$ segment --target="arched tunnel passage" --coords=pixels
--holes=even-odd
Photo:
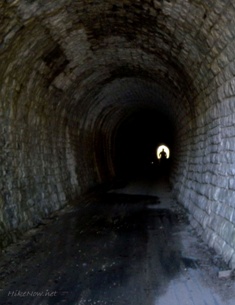
[[[111,180],[118,175],[130,175],[135,169],[135,163],[141,164],[137,171],[142,172],[143,160],[149,159],[154,145],[149,129],[156,128],[162,114],[173,128],[165,128],[171,150],[172,160],[169,178],[178,201],[188,208],[193,226],[203,237],[231,266],[235,267],[235,188],[234,177],[235,171],[234,90],[234,50],[235,8],[232,0],[224,1],[177,0],[167,1],[114,1],[70,1],[22,0],[22,1],[1,1],[0,50],[1,152],[0,177],[0,230],[2,237],[0,243],[3,248],[15,239],[18,234],[38,224],[42,218],[61,208],[94,186]],[[140,148],[136,130],[143,133]],[[145,122],[144,129],[140,127],[139,121]],[[159,141],[162,133],[156,136]],[[128,153],[124,153],[127,145]]]
[[[95,166],[99,179],[100,184],[115,179],[129,179],[141,175],[147,177],[154,176],[160,176],[164,174],[170,178],[177,169],[177,163],[180,163],[180,158],[187,156],[189,152],[188,138],[185,137],[184,130],[190,135],[191,131],[190,123],[192,114],[187,99],[183,99],[179,103],[177,92],[173,91],[171,86],[153,81],[147,77],[143,79],[139,74],[133,74],[128,77],[120,77],[110,81],[97,95],[93,106],[86,119],[88,128],[93,131],[94,155]],[[166,163],[165,169],[158,166],[158,160],[156,156],[156,147],[163,143],[167,144],[172,152],[171,157]],[[98,108],[98,112],[94,113]]]
[[[118,177],[126,179],[127,178],[154,178],[170,175],[170,160],[168,160],[164,167],[160,167],[160,163],[157,157],[156,152],[157,147],[162,143],[164,143],[172,150],[174,150],[174,129],[173,124],[168,117],[161,112],[161,110],[149,109],[141,109],[131,114],[119,127],[116,133],[115,144],[114,143],[115,149],[115,172]]]

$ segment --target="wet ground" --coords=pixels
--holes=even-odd
[[[218,279],[218,271],[227,268],[219,256],[209,249],[195,233],[190,226],[183,208],[178,205],[172,197],[169,188],[166,183],[158,184],[138,181],[123,188],[107,192],[97,192],[77,201],[62,211],[56,213],[45,221],[37,228],[28,232],[20,242],[11,246],[1,255],[0,270],[0,304],[25,305],[53,305],[57,304],[78,305],[98,304],[119,305],[228,305],[235,304],[235,283],[233,279]]]

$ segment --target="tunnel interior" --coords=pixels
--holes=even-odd
[[[169,175],[170,173],[168,168],[166,167],[160,170],[159,163],[156,152],[157,147],[164,144],[172,151],[174,144],[174,129],[170,120],[159,109],[159,111],[151,109],[139,109],[126,118],[117,131],[115,141],[115,172],[118,178],[128,179],[139,178],[160,178],[161,175]]]
[[[15,240],[17,234],[35,226],[43,217],[64,206],[93,187],[112,180],[120,176],[130,176],[137,172],[143,174],[145,165],[152,158],[158,143],[165,143],[171,148],[171,164],[168,176],[175,196],[189,211],[192,225],[203,237],[231,266],[235,266],[235,185],[234,181],[235,167],[235,133],[234,129],[235,61],[234,43],[235,31],[235,6],[232,0],[222,1],[179,0],[109,1],[69,1],[23,0],[19,1],[2,1],[0,5],[0,72],[1,131],[0,198],[0,228],[2,235],[1,248]]]

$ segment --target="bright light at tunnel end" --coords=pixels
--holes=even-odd
[[[156,152],[157,159],[160,159],[160,153],[164,148],[164,150],[166,154],[166,156],[167,160],[170,156],[170,151],[168,147],[164,145],[161,145],[157,147]]]

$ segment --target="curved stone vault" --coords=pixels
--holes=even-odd
[[[170,145],[172,158],[170,181],[178,200],[188,208],[192,223],[208,242],[231,266],[235,267],[235,105],[235,3],[231,0],[134,0],[108,1],[62,0],[53,1],[41,0],[6,0],[0,2],[0,94],[1,110],[0,217],[1,243],[3,247],[16,238],[19,233],[37,224],[42,217],[59,208],[97,184],[109,182],[118,177],[118,169],[122,161],[118,145],[139,148],[154,140],[154,144],[166,142]],[[137,150],[134,160],[137,164],[144,150]],[[131,157],[128,153],[125,160],[127,164]],[[134,133],[135,128],[140,133],[139,137]]]

